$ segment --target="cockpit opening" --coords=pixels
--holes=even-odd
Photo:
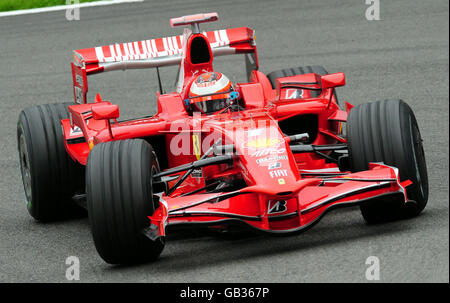
[[[207,41],[202,37],[200,36],[196,36],[198,37],[193,38],[191,44],[190,53],[191,63],[194,64],[208,63],[211,60],[210,53]]]

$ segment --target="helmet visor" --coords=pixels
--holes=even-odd
[[[195,97],[190,99],[190,103],[192,104],[194,108],[201,112],[205,114],[210,114],[221,110],[225,108],[231,104],[230,93],[225,93],[227,94],[222,94],[209,96]]]

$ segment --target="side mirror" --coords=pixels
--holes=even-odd
[[[346,85],[345,84],[345,74],[342,72],[338,73],[328,74],[321,77],[322,88],[324,89],[337,87]]]
[[[91,107],[93,116],[93,119],[100,120],[104,120],[117,119],[120,115],[119,109],[118,105],[114,105],[110,104],[109,105],[101,104],[96,104]]]

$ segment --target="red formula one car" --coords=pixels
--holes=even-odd
[[[365,220],[370,223],[418,215],[425,207],[428,197],[428,181],[422,141],[416,120],[410,107],[401,100],[388,100],[353,106],[345,102],[345,110],[340,109],[334,88],[345,85],[344,73],[329,74],[320,66],[296,67],[264,74],[258,70],[258,61],[253,29],[246,27],[200,32],[199,23],[218,20],[217,13],[210,13],[171,19],[171,26],[191,25],[179,36],[74,50],[72,68],[75,103],[40,105],[23,110],[19,118],[17,135],[21,169],[28,210],[35,219],[44,221],[58,219],[73,214],[78,204],[87,208],[96,249],[107,263],[141,262],[156,258],[164,248],[166,232],[175,227],[204,226],[218,229],[237,223],[271,235],[285,235],[303,231],[314,225],[327,211],[342,206],[359,205]],[[179,73],[176,91],[157,94],[157,114],[120,122],[118,106],[102,99],[99,93],[91,103],[87,99],[87,76],[113,70],[159,67],[178,64]],[[223,74],[213,69],[213,57],[232,54],[244,54],[248,78],[245,83],[233,83]]]

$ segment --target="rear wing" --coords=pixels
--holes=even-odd
[[[75,50],[73,53],[72,71],[75,102],[80,103],[87,103],[86,96],[88,88],[87,81],[87,76],[93,74],[109,71],[142,68],[149,68],[180,64],[182,57],[184,39],[188,36],[176,36],[109,45],[105,46]],[[256,70],[258,65],[256,55],[256,45],[254,39],[254,30],[246,27],[236,28],[206,32],[201,33],[207,37],[210,44],[213,56],[229,55],[238,53],[247,54],[255,54],[251,59],[247,58],[246,61],[250,61]]]

